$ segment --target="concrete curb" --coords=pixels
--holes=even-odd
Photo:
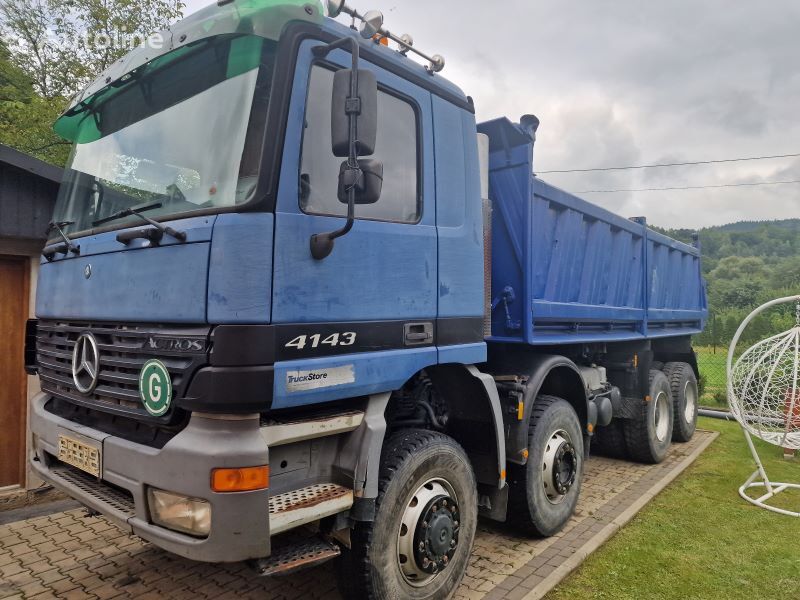
[[[523,600],[540,600],[582,563],[588,556],[602,545],[627,523],[649,502],[662,491],[695,461],[700,454],[719,436],[719,432],[708,432],[713,434],[686,456],[654,485],[611,522],[593,536],[527,594],[523,596]]]

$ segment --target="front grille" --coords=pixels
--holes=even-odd
[[[58,397],[51,397],[43,408],[48,412],[67,420],[141,445],[145,445],[152,448],[161,449],[187,425],[189,420],[189,414],[177,415],[170,423],[152,422],[99,410],[76,404]]]
[[[207,363],[206,345],[209,331],[209,327],[185,327],[132,324],[114,324],[40,320],[38,324],[36,351],[42,390],[55,396],[79,405],[149,421],[165,423],[172,421],[176,412],[174,402],[169,412],[161,417],[153,417],[146,412],[140,399],[138,378],[142,367],[147,360],[157,358],[163,362],[170,374],[173,390],[173,398],[180,398],[184,393],[192,375],[197,368]],[[76,340],[83,332],[90,332],[97,341],[100,365],[97,385],[91,393],[83,394],[76,389],[72,375],[72,355]],[[150,347],[150,338],[202,339],[204,350],[200,352],[169,351]]]

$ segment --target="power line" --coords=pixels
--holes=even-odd
[[[576,194],[599,193],[636,192],[660,191],[679,190],[686,190],[716,188],[741,187],[750,186],[793,184],[800,183],[800,180],[787,180],[784,181],[750,182],[731,184],[705,185],[699,186],[666,187],[654,188],[623,189],[601,190],[586,190],[575,192]]]
[[[800,153],[789,154],[749,157],[696,161],[669,163],[661,163],[640,165],[575,169],[557,170],[537,171],[537,174],[570,173],[577,173],[603,171],[628,170],[639,169],[682,166],[725,163],[761,160],[796,157],[800,157]]]

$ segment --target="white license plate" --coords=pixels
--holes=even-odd
[[[58,442],[58,459],[79,469],[89,473],[100,478],[101,468],[101,453],[100,448],[64,435],[59,435]]]

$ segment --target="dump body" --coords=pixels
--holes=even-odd
[[[648,229],[643,221],[626,219],[555,187],[533,175],[533,134],[503,118],[481,124],[478,130],[490,137],[489,181],[492,206],[492,312],[490,341],[553,345],[558,344],[623,341],[700,333],[707,313],[699,249]]]

